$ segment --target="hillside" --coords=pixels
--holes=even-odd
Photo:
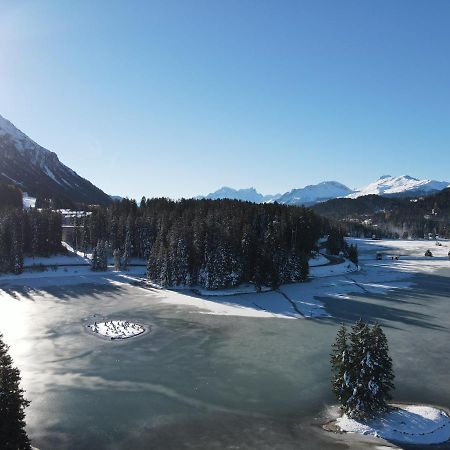
[[[58,156],[54,153],[42,147],[14,126],[11,122],[0,116],[0,183],[13,184],[30,195],[36,197],[57,199],[59,203],[70,202],[76,202],[92,204],[109,204],[111,200],[109,196],[90,182],[59,161]]]
[[[439,192],[427,196],[410,199],[406,198],[388,198],[375,195],[362,196],[355,199],[343,198],[330,200],[312,207],[315,213],[332,220],[339,221],[351,234],[378,234],[384,236],[415,237],[422,237],[428,233],[437,234],[443,237],[450,237],[449,229],[450,219],[450,187]]]

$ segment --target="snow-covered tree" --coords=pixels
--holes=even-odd
[[[8,347],[3,341],[3,337],[0,333],[0,440],[1,448],[5,450],[26,450],[31,449],[30,442],[25,429],[25,408],[30,404],[24,397],[24,392],[20,387],[20,383],[21,379],[19,370],[13,367],[13,363],[8,351]]]
[[[387,339],[380,325],[377,322],[372,328],[371,332],[372,362],[373,367],[371,373],[370,388],[372,392],[375,408],[380,411],[386,410],[388,406],[387,402],[392,399],[391,392],[394,388],[393,379],[394,381],[394,375],[392,367],[392,360],[389,354],[389,349]]]
[[[127,270],[128,269],[129,261],[130,256],[131,258],[132,250],[132,245],[131,234],[130,229],[128,229],[126,235],[123,254],[122,259],[122,266],[123,270]]]
[[[358,320],[353,326],[349,336],[344,326],[340,328],[333,349],[331,360],[333,372],[332,384],[334,393],[341,405],[341,409],[350,417],[360,419],[369,418],[387,409],[391,391],[394,387],[393,383],[394,375],[392,369],[392,361],[388,353],[388,346],[386,337],[379,324],[375,324],[372,328],[362,320]]]
[[[120,271],[121,269],[121,257],[120,250],[116,248],[113,253],[114,263],[114,270],[116,271]]]
[[[348,331],[343,323],[339,328],[335,343],[333,343],[332,347],[331,360],[330,358],[333,373],[332,378],[332,389],[337,399],[341,405],[346,405],[353,391],[350,367],[350,351],[348,343]]]

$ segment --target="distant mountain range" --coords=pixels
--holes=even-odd
[[[396,176],[384,175],[377,180],[358,190],[353,190],[342,184],[336,181],[326,181],[313,185],[309,185],[302,188],[294,189],[283,194],[269,195],[264,195],[258,192],[253,188],[237,190],[229,187],[224,187],[203,197],[196,198],[217,199],[234,199],[259,203],[264,203],[277,201],[278,203],[292,205],[302,205],[309,206],[329,200],[339,198],[356,198],[368,195],[378,195],[384,197],[391,197],[396,198],[421,196],[428,195],[442,190],[450,186],[450,182],[414,178],[408,175]]]
[[[367,195],[378,195],[388,197],[401,197],[408,196],[425,195],[437,192],[449,187],[450,183],[448,182],[425,179],[417,179],[408,175],[398,176],[384,175],[374,182],[347,196],[350,198],[355,198]]]
[[[202,198],[215,200],[220,199],[232,199],[257,203],[263,203],[277,200],[282,194],[268,195],[263,195],[257,192],[253,187],[245,189],[233,189],[233,188],[224,186],[216,191],[205,196],[199,196],[195,198],[199,199],[203,199]]]
[[[0,116],[0,183],[13,184],[20,188],[23,192],[27,192],[29,196],[57,199],[61,202],[67,201],[94,204],[106,204],[111,202],[111,197],[79,175],[71,169],[60,162],[57,155],[36,143],[6,119]]]

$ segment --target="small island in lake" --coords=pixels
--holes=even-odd
[[[144,326],[138,323],[135,323],[124,320],[109,320],[111,321],[100,322],[96,322],[88,325],[88,329],[92,332],[100,336],[106,337],[112,340],[119,339],[126,339],[135,337],[142,334],[147,330]]]

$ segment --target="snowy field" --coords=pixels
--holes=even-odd
[[[99,322],[94,322],[93,324],[89,324],[88,328],[91,332],[100,336],[108,338],[112,340],[119,339],[126,339],[135,337],[144,333],[146,330],[144,326],[138,323],[131,322],[124,320],[109,320],[111,321]]]
[[[427,406],[411,405],[399,405],[394,409],[380,418],[362,422],[349,418],[345,415],[336,420],[336,424],[341,431],[377,437],[390,441],[399,443],[419,445],[428,445],[442,443],[450,440],[450,419],[447,413],[439,409]]]
[[[417,241],[349,239],[349,243],[357,244],[360,254],[360,264],[359,268],[348,260],[338,264],[314,265],[310,268],[310,278],[309,282],[283,285],[275,291],[264,288],[262,293],[256,293],[253,284],[247,284],[228,290],[208,291],[201,289],[189,289],[175,290],[163,289],[145,282],[145,267],[131,267],[125,272],[91,272],[88,267],[59,267],[57,271],[49,270],[42,272],[26,272],[18,276],[10,274],[0,276],[0,295],[8,295],[2,288],[3,284],[11,293],[11,287],[18,284],[34,289],[47,286],[60,285],[94,284],[127,285],[132,284],[147,289],[149,293],[159,292],[157,301],[152,297],[151,301],[172,305],[189,307],[194,311],[204,314],[265,318],[279,318],[290,319],[328,317],[329,315],[320,299],[330,297],[344,302],[350,298],[350,294],[383,294],[396,289],[410,288],[413,284],[411,278],[417,274],[431,274],[443,269],[450,269],[450,261],[447,256],[449,241],[441,241],[442,246],[436,246],[433,241]],[[430,246],[436,257],[427,258],[422,255]],[[380,262],[376,260],[376,251],[383,251],[385,257]],[[81,255],[65,258],[85,260]],[[398,260],[387,257],[392,254],[400,257]],[[319,256],[321,264],[325,258]]]

